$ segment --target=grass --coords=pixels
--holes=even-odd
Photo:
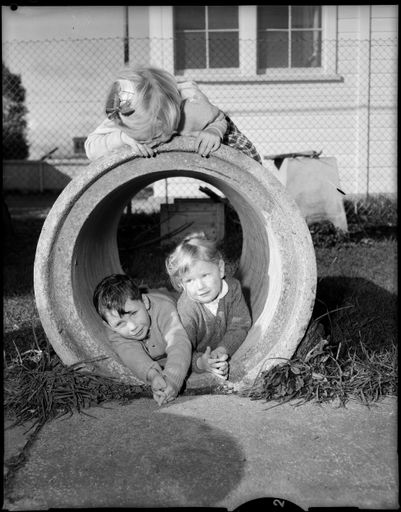
[[[84,410],[94,405],[98,405],[108,400],[127,400],[137,395],[136,391],[134,386],[127,386],[113,379],[93,374],[86,374],[80,371],[83,362],[66,367],[48,346],[48,350],[39,349],[26,351],[23,355],[19,354],[18,360],[6,367],[5,376],[5,409],[12,411],[17,423],[32,423],[28,431],[36,426],[41,426],[48,421],[77,411],[86,414]],[[142,392],[139,388],[137,392]]]
[[[397,214],[395,201],[384,196],[368,200],[345,204],[349,231],[345,234],[337,230],[329,222],[310,226],[317,259],[318,282],[315,306],[308,331],[291,360],[284,360],[270,370],[261,374],[252,388],[244,393],[252,399],[261,399],[279,404],[295,400],[300,404],[310,400],[318,403],[336,402],[343,406],[351,399],[355,399],[366,405],[370,405],[385,396],[396,395],[398,390],[397,298],[397,247],[396,234]]]
[[[355,338],[351,337],[336,343],[339,338],[334,336],[325,337],[323,333],[316,339],[317,343],[306,354],[300,355],[299,351],[289,360],[284,361],[270,370],[262,374],[251,389],[247,390],[244,394],[252,399],[263,399],[267,401],[274,401],[279,404],[291,401],[298,400],[297,406],[309,401],[320,403],[337,402],[343,406],[351,399],[355,399],[368,406],[385,396],[397,394],[398,377],[397,356],[397,347],[394,340],[388,343],[386,347],[380,350],[367,347],[360,331]]]
[[[397,301],[396,266],[397,253],[396,230],[396,202],[384,198],[346,205],[350,232],[345,235],[335,230],[331,224],[318,224],[310,227],[315,248],[318,268],[318,284],[316,301],[309,332],[290,361],[282,361],[273,369],[262,374],[248,394],[249,398],[281,403],[290,400],[324,402],[338,400],[343,406],[350,398],[369,404],[387,395],[396,395],[398,386],[396,309]],[[3,273],[4,291],[4,395],[6,411],[14,415],[17,422],[32,421],[40,425],[53,418],[112,400],[127,400],[143,395],[143,388],[126,385],[104,377],[80,372],[79,366],[65,367],[49,343],[39,321],[33,294],[33,265],[37,241],[45,216],[43,206],[24,209],[10,205],[13,232],[6,236]],[[144,282],[151,287],[167,286],[168,282],[164,269],[165,251],[158,244],[159,215],[136,215],[122,218],[118,233],[118,241],[123,269],[137,278],[139,284]],[[234,212],[228,210],[226,225],[227,236],[223,249],[234,271],[240,254],[241,232]],[[133,253],[132,244],[138,249]]]

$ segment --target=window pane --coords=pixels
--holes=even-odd
[[[292,60],[291,67],[321,67],[321,33],[317,31],[303,31],[301,32],[292,32]]]
[[[259,35],[258,42],[258,69],[273,68],[279,68],[288,67],[288,32],[263,32]]]
[[[239,41],[238,32],[209,32],[209,68],[216,68],[239,67]]]
[[[291,6],[291,22],[292,28],[321,28],[321,6]]]
[[[225,6],[208,6],[208,17],[209,29],[238,29],[238,6],[232,5],[227,5]]]
[[[289,11],[288,6],[283,6],[265,5],[263,6],[258,6],[257,19],[258,17],[258,30],[273,28],[274,29],[282,29],[289,28],[289,18],[288,13]]]
[[[174,20],[175,30],[188,30],[205,29],[205,6],[200,6],[195,5],[193,6],[174,6]]]
[[[181,34],[176,34],[175,45],[175,69],[180,70],[190,68],[194,68],[201,69],[206,68],[206,45],[205,34]]]

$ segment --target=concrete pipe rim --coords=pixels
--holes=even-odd
[[[232,357],[232,379],[239,387],[250,386],[261,372],[275,365],[280,358],[290,358],[304,335],[310,320],[315,298],[316,282],[316,264],[313,246],[308,228],[297,207],[274,176],[255,161],[231,148],[223,146],[207,160],[194,153],[193,138],[177,137],[170,142],[160,147],[158,156],[153,159],[138,158],[129,151],[117,152],[90,164],[82,175],[76,178],[63,190],[46,219],[38,243],[34,267],[34,290],[39,314],[44,330],[60,359],[67,365],[104,356],[108,358],[89,368],[116,376],[126,382],[136,384],[137,380],[103,341],[97,342],[100,330],[90,298],[95,281],[99,282],[100,273],[121,270],[115,236],[124,198],[156,177],[189,175],[218,187],[228,198],[245,224],[244,243],[239,272],[242,284],[258,290],[252,300],[258,313],[253,326],[242,346]],[[192,380],[188,380],[189,387],[211,386],[210,378],[199,377]],[[100,263],[89,255],[91,248],[104,255]],[[121,210],[111,218],[105,213],[119,205]],[[267,291],[264,275],[268,276],[269,286]],[[254,225],[258,231],[252,235]],[[174,165],[181,168],[174,171]]]

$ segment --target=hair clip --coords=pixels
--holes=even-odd
[[[127,90],[123,90],[122,87],[121,81],[114,82],[112,86],[106,101],[106,107],[105,109],[107,117],[112,120],[113,119],[119,118],[120,114],[124,116],[131,116],[136,110],[132,107],[136,97],[135,91],[130,81],[124,80],[124,85],[128,85]],[[122,98],[127,96],[129,98]]]

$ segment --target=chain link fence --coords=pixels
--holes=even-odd
[[[323,50],[315,68],[292,68],[290,76],[275,66],[259,72],[255,60],[258,45],[255,40],[240,41],[238,49],[230,40],[214,40],[213,44],[225,49],[225,62],[210,62],[208,68],[190,75],[181,75],[177,67],[184,56],[173,48],[181,48],[172,40],[130,38],[128,49],[130,64],[158,65],[174,73],[178,79],[193,79],[214,104],[229,115],[240,129],[254,143],[267,167],[274,166],[271,155],[311,150],[322,151],[322,156],[333,156],[337,159],[341,188],[349,195],[396,194],[397,71],[398,40],[355,40],[323,41]],[[104,120],[104,103],[110,85],[124,65],[127,49],[123,38],[35,41],[3,43],[3,63],[11,75],[18,75],[25,91],[26,125],[25,132],[29,150],[29,157],[24,162],[18,161],[18,147],[12,147],[16,140],[3,130],[3,144],[16,159],[4,163],[3,188],[7,190],[27,189],[40,192],[49,189],[61,189],[88,164],[83,148],[84,138]],[[171,202],[177,197],[205,197],[198,189],[204,183],[188,178],[170,178],[154,184],[143,192],[134,207],[141,210],[158,209],[161,202]],[[3,76],[3,128],[9,111],[5,108],[4,93],[15,85],[15,80]]]

